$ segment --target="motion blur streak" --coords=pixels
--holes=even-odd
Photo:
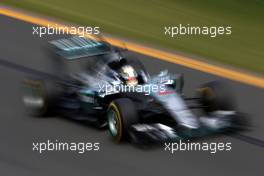
[[[136,52],[145,55],[161,59],[162,60],[194,69],[215,75],[232,80],[247,84],[261,88],[264,88],[264,78],[255,76],[248,74],[243,73],[225,68],[223,68],[210,64],[185,57],[170,53],[150,48],[140,45],[128,42],[125,42],[126,46],[128,50]],[[0,14],[31,23],[42,26],[56,26],[65,28],[69,28],[68,26],[61,24],[56,23],[49,20],[37,17],[30,16],[30,15],[15,11],[4,7],[0,7]],[[118,47],[123,47],[123,43],[119,40],[108,37],[105,38],[109,43]],[[90,35],[86,35],[86,37],[93,37]]]

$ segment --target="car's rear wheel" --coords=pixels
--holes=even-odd
[[[108,128],[110,133],[112,137],[115,142],[120,142],[129,138],[129,131],[132,125],[138,123],[138,116],[137,111],[134,104],[130,99],[125,98],[121,98],[115,100],[110,103],[107,112],[107,116]]]
[[[58,88],[59,86],[54,83],[55,82],[48,80],[27,79],[29,78],[23,80],[22,86],[23,86],[22,100],[25,108],[28,113],[33,116],[43,117],[49,115],[50,115],[54,112],[54,108],[56,101],[58,97]]]

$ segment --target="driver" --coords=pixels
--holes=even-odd
[[[128,65],[123,65],[125,66],[122,66],[120,70],[121,70],[120,73],[125,82],[128,86],[134,86],[138,85],[138,81],[137,78],[138,76],[136,71],[132,66]]]

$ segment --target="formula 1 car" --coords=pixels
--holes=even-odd
[[[108,127],[110,133],[114,141],[119,142],[125,140],[130,140],[136,143],[144,143],[200,137],[215,133],[220,133],[228,130],[239,129],[244,127],[233,105],[231,95],[227,86],[221,82],[214,82],[206,83],[198,89],[197,97],[191,98],[185,97],[183,93],[184,79],[182,74],[171,74],[166,71],[161,71],[158,75],[150,76],[139,60],[135,58],[126,57],[123,50],[113,46],[103,40],[99,40],[77,37],[71,37],[69,38],[61,39],[50,41],[52,61],[56,66],[57,75],[49,76],[38,75],[32,76],[27,76],[23,82],[23,102],[28,112],[33,115],[45,117],[57,113],[70,118],[87,122],[98,127]],[[200,111],[195,113],[191,109],[200,109]]]

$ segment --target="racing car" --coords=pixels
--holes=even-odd
[[[138,59],[126,56],[126,50],[118,48],[101,39],[84,38],[76,36],[53,40],[49,42],[50,61],[55,65],[56,74],[51,76],[35,75],[26,76],[23,82],[23,92],[22,99],[27,112],[34,116],[45,117],[59,114],[65,117],[85,122],[99,128],[107,127],[110,134],[114,142],[119,142],[127,140],[136,143],[148,143],[164,141],[195,138],[209,135],[243,128],[243,124],[234,106],[231,92],[227,85],[222,82],[217,81],[206,83],[197,89],[197,96],[193,97],[187,97],[183,94],[184,80],[183,74],[172,74],[165,70],[156,75],[151,76],[146,70],[143,64]]]

